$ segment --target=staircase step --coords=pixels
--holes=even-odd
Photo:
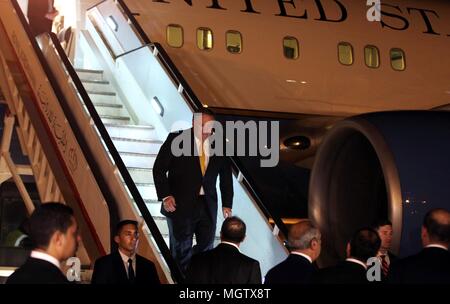
[[[131,125],[118,125],[106,123],[105,125],[111,137],[126,138],[130,139],[151,140],[156,140],[157,136],[156,132],[153,126]]]
[[[119,98],[117,96],[111,95],[92,94],[89,94],[89,96],[91,100],[94,104],[99,103],[120,104]]]
[[[154,183],[153,180],[153,174],[152,169],[145,168],[129,167],[127,168],[132,178],[135,183]]]
[[[108,106],[111,104],[103,103],[96,103],[95,106],[96,109],[98,114],[102,117],[120,117],[120,119],[124,119],[126,118],[130,119],[128,113],[124,107],[118,104],[113,104],[113,106]]]
[[[142,184],[136,183],[136,185],[142,198],[145,200],[157,200],[157,198],[156,189],[154,184]]]
[[[110,93],[113,89],[109,82],[105,81],[83,81],[82,83],[86,90],[90,94],[95,94],[95,92],[104,93]],[[107,94],[102,94],[105,95],[109,95]]]
[[[146,140],[132,139],[117,137],[113,137],[112,139],[115,145],[116,149],[120,152],[148,153],[153,154],[157,154],[163,142],[156,140]]]
[[[82,69],[77,68],[75,69],[80,79],[87,80],[93,80],[102,81],[103,79],[103,71],[99,70],[96,70]]]
[[[104,124],[122,125],[126,125],[130,123],[131,123],[131,121],[130,117],[120,116],[114,116],[104,115],[100,115],[101,119]]]
[[[122,152],[120,154],[123,161],[127,167],[136,167],[150,169],[152,168],[157,154],[130,153],[128,152]]]

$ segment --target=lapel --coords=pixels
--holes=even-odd
[[[125,266],[118,250],[117,250],[114,255],[114,264],[116,268],[116,272],[118,276],[118,280],[119,280],[122,282],[128,282],[128,278]]]

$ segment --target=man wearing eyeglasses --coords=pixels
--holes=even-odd
[[[118,250],[110,254],[100,258],[95,263],[91,284],[112,284],[135,285],[151,285],[160,284],[154,263],[136,253],[139,236],[138,229],[138,222],[131,220],[124,220],[118,223],[114,240],[118,246]]]

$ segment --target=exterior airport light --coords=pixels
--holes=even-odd
[[[286,82],[289,83],[297,83],[297,81],[292,79],[287,79]]]
[[[205,108],[208,108],[208,105],[207,104],[203,104],[204,109]]]
[[[154,96],[151,101],[152,108],[154,109],[156,113],[157,113],[161,116],[165,115],[164,114],[164,108],[157,97],[155,96]]]
[[[297,150],[305,150],[309,148],[311,144],[310,139],[307,137],[303,136],[299,135],[301,136],[295,136],[288,138],[285,141],[284,139],[284,144],[287,148]]]
[[[112,15],[110,15],[106,20],[107,23],[112,30],[117,32],[118,28],[118,25],[116,21]]]
[[[307,84],[307,81],[301,81],[301,84]]]

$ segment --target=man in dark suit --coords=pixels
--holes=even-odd
[[[377,232],[370,228],[362,228],[357,231],[347,245],[347,259],[336,266],[323,269],[319,271],[317,282],[327,284],[366,284],[369,282],[367,278],[367,260],[372,257],[375,257],[381,245],[381,241]]]
[[[421,235],[422,241],[424,248],[420,253],[397,261],[393,263],[387,280],[392,283],[423,284],[450,284],[450,255],[449,251],[450,241],[450,211],[443,209],[434,209],[427,213],[422,226]]]
[[[321,250],[321,235],[319,230],[312,224],[310,220],[303,220],[291,226],[288,236],[288,243],[291,250],[290,255],[282,262],[271,269],[267,274],[265,278],[265,284],[309,284],[316,272],[316,268],[312,263],[319,257]]]
[[[246,224],[239,218],[235,216],[226,218],[221,229],[221,243],[215,248],[211,250],[197,254],[193,256],[189,265],[186,276],[186,283],[191,284],[261,284],[261,274],[259,262],[239,252],[239,246],[245,238],[246,228]]]
[[[29,220],[30,236],[35,248],[31,253],[30,258],[8,278],[6,284],[65,284],[70,283],[62,272],[60,268],[60,264],[69,258],[74,256],[80,241],[77,223],[73,215],[73,210],[69,207],[60,203],[45,203],[34,211]]]
[[[49,33],[52,29],[52,25],[54,18],[58,15],[58,11],[54,8],[53,4],[54,0],[29,0],[28,5],[27,14],[31,30],[34,36],[44,33]]]
[[[100,258],[95,263],[94,270],[91,281],[92,284],[112,284],[135,285],[155,285],[160,283],[154,263],[135,253],[139,237],[138,228],[138,222],[131,220],[125,220],[118,223],[114,240],[118,246],[118,250],[110,254]]]
[[[212,133],[208,127],[215,122],[212,115],[205,112],[194,114],[193,128],[179,132],[171,133],[161,147],[153,167],[153,173],[158,199],[163,202],[161,209],[161,213],[166,216],[169,229],[171,253],[183,272],[186,268],[192,254],[212,249],[216,227],[218,204],[216,185],[217,179],[220,175],[220,186],[222,202],[222,210],[225,218],[231,215],[233,192],[231,166],[229,159],[225,156],[211,155],[210,137]],[[196,246],[192,247],[194,233],[196,238]]]
[[[383,219],[378,221],[373,225],[373,229],[378,233],[381,240],[381,244],[380,249],[377,256],[380,260],[381,264],[381,273],[382,281],[385,281],[389,272],[390,265],[398,258],[390,251],[391,247],[393,231],[392,227],[392,223],[387,219]]]

